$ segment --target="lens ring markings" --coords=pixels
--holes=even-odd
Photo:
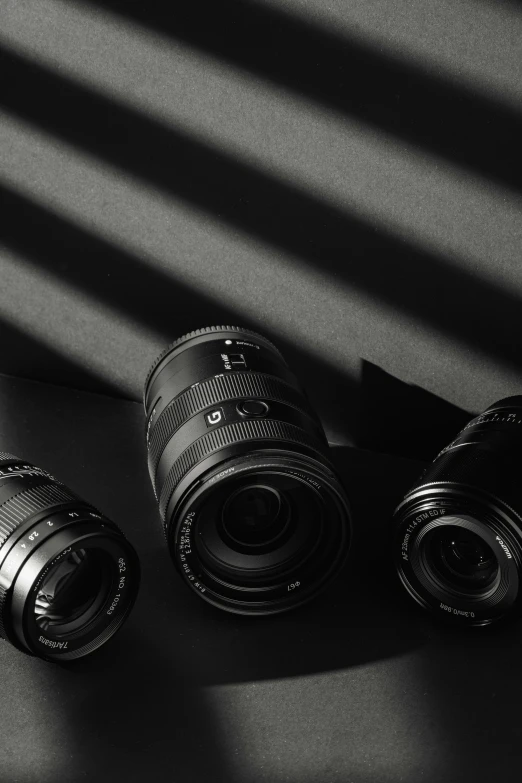
[[[282,356],[278,349],[268,339],[254,331],[233,326],[212,326],[195,330],[182,336],[171,343],[160,353],[151,366],[147,374],[144,386],[144,401],[146,406],[146,398],[150,383],[155,372],[161,363],[171,352],[190,340],[206,335],[218,334],[222,332],[230,333],[243,334],[251,338],[261,340],[267,345],[282,359]]]
[[[195,465],[206,457],[226,446],[250,440],[263,440],[284,441],[301,446],[307,447],[316,452],[322,448],[322,444],[298,427],[284,422],[266,419],[262,420],[255,419],[235,422],[221,427],[208,433],[192,443],[175,461],[163,485],[159,498],[160,513],[164,521],[167,508],[173,491],[183,478]]]
[[[20,650],[51,660],[71,660],[95,649],[108,639],[123,622],[135,599],[139,580],[139,565],[133,549],[116,526],[101,515],[97,509],[82,500],[46,472],[11,455],[5,455],[0,462],[0,635]],[[36,597],[34,580],[43,579],[50,566],[44,557],[48,556],[55,562],[80,546],[78,542],[82,535],[86,541],[97,540],[100,551],[112,552],[112,567],[115,591],[121,583],[122,605],[105,617],[101,612],[89,618],[89,625],[79,627],[75,639],[56,641],[46,639],[28,609]],[[119,557],[127,573],[124,580],[118,578],[119,566],[114,557]]]
[[[283,381],[261,373],[247,373],[237,372],[225,376],[210,378],[188,389],[169,403],[154,420],[154,410],[149,418],[148,436],[148,448],[149,470],[153,481],[157,466],[165,446],[180,426],[193,416],[224,401],[255,397],[261,397],[285,403],[311,417],[315,421],[314,415],[309,409],[301,394]]]

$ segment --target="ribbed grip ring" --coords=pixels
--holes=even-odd
[[[166,479],[160,494],[159,503],[160,513],[163,520],[173,491],[187,472],[193,468],[196,464],[213,453],[229,445],[244,441],[260,440],[277,440],[308,447],[321,454],[324,459],[323,445],[320,441],[310,436],[302,429],[294,425],[274,420],[249,420],[233,423],[210,431],[195,441],[181,453],[174,463]]]
[[[259,334],[251,330],[235,326],[211,326],[195,330],[184,335],[177,339],[166,347],[155,360],[150,368],[145,380],[144,389],[144,399],[146,396],[149,382],[154,372],[163,359],[166,357],[169,352],[180,345],[184,342],[199,336],[221,332],[235,332],[242,333],[261,340],[268,345],[282,358],[280,351],[266,338]]]
[[[148,445],[150,474],[154,476],[157,465],[165,446],[178,428],[194,415],[214,405],[224,401],[247,397],[258,398],[265,398],[286,403],[299,410],[312,414],[305,398],[291,386],[277,378],[262,373],[248,372],[236,372],[224,376],[211,378],[187,390],[177,397],[164,409],[151,429],[150,440]]]
[[[12,532],[36,512],[53,505],[73,502],[78,503],[78,498],[59,487],[51,484],[35,487],[23,491],[3,504],[0,508],[0,547],[5,542]]]
[[[78,498],[59,487],[50,484],[24,490],[3,504],[0,508],[0,548],[11,534],[35,513],[51,506],[74,502],[79,503]],[[0,584],[0,636],[6,639],[4,620],[4,606],[8,589]]]
[[[474,443],[459,446],[443,454],[423,473],[421,478],[412,489],[409,494],[416,492],[425,485],[445,483],[475,487],[496,497],[501,498],[505,504],[518,509],[517,514],[522,513],[522,494],[519,475],[519,460],[513,457],[513,451],[506,449],[490,450]]]

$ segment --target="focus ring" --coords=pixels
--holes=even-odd
[[[30,488],[20,493],[3,504],[0,508],[0,547],[15,530],[33,514],[52,505],[68,503],[79,503],[78,498],[71,494],[52,484]]]
[[[154,477],[157,465],[165,446],[179,427],[194,415],[218,403],[233,399],[248,397],[269,399],[286,403],[297,409],[305,412],[315,418],[302,395],[289,385],[275,377],[260,373],[235,372],[224,376],[212,378],[188,389],[175,399],[164,409],[151,429],[150,441],[148,445],[150,476]]]
[[[173,491],[182,479],[184,475],[203,459],[212,453],[232,444],[236,444],[240,442],[264,439],[284,441],[308,447],[319,453],[324,458],[323,444],[300,428],[294,425],[274,420],[250,420],[229,424],[209,432],[195,441],[181,453],[174,463],[166,479],[159,498],[159,506],[162,519],[165,519],[165,513]]]

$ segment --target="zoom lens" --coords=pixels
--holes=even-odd
[[[339,572],[349,548],[350,520],[347,500],[328,458],[328,445],[319,421],[280,353],[267,339],[243,328],[223,326],[198,330],[179,339],[158,357],[150,370],[145,386],[148,463],[171,554],[185,582],[201,597],[221,609],[244,614],[268,614],[280,612],[309,600]]]
[[[468,625],[487,625],[519,612],[521,604],[520,586],[522,550],[522,395],[501,400],[470,422],[426,470],[395,511],[394,546],[396,564],[402,583],[420,605],[454,621]]]
[[[0,453],[0,635],[22,651],[53,661],[73,660],[92,652],[108,640],[122,624],[134,604],[139,582],[139,564],[134,550],[117,527],[92,506],[81,500],[62,484],[43,470],[6,453]]]

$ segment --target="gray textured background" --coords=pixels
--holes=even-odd
[[[259,329],[278,343],[312,392],[333,441],[350,442],[362,391],[365,367],[376,367],[470,412],[521,388],[520,298],[522,289],[520,187],[522,5],[517,2],[398,0],[333,1],[196,2],[171,10],[160,2],[3,0],[0,4],[1,125],[0,197],[2,201],[0,316],[0,371],[138,399],[148,365],[166,342],[189,330],[223,320]]]
[[[517,780],[522,759],[520,623],[508,623],[502,628],[461,630],[443,625],[416,606],[390,572],[388,538],[391,510],[422,468],[418,462],[341,446],[331,451],[353,506],[356,536],[351,559],[339,579],[311,603],[286,614],[263,618],[241,617],[213,609],[184,586],[172,565],[163,535],[143,453],[142,410],[136,403],[25,380],[0,377],[0,428],[3,446],[52,472],[120,525],[139,553],[143,572],[138,601],[123,629],[101,650],[71,665],[54,665],[22,654],[7,643],[0,643],[0,782],[5,783],[144,783],[442,783],[482,783]]]
[[[310,606],[260,625],[217,612],[183,591],[166,552],[146,469],[139,398],[147,367],[166,342],[193,328],[222,321],[258,328],[278,343],[317,402],[331,441],[428,458],[472,411],[522,387],[520,196],[522,3],[508,0],[307,0],[194,0],[187,5],[129,0],[0,0],[0,371],[125,398],[120,399],[0,377],[0,421],[3,445],[50,470],[115,518],[139,550],[145,572],[137,608],[114,642],[73,669],[44,664],[1,645],[0,783],[50,783],[92,780],[365,783],[508,780],[520,766],[520,625],[476,636],[441,628],[412,604],[386,569],[390,511],[419,470],[419,463],[340,448],[335,453],[357,517],[357,551],[339,583]]]

